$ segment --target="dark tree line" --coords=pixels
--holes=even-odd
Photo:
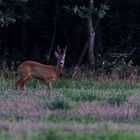
[[[54,0],[0,0],[0,57],[1,65],[3,62],[10,65],[14,62],[15,64],[28,59],[39,61],[43,63],[53,63],[54,59],[54,55],[53,53],[57,46],[58,45],[63,48],[68,45],[68,51],[66,59],[66,65],[69,66],[76,65],[87,64],[93,67],[99,65],[105,62],[115,61],[113,56],[124,56],[127,62],[133,59],[133,64],[139,64],[140,52],[140,9],[139,11],[140,1],[138,0],[115,0],[117,1],[111,0]]]

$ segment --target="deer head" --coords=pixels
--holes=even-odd
[[[58,51],[59,52],[55,51],[55,56],[57,59],[57,65],[62,65],[63,66],[64,65],[66,53],[67,47],[64,49],[63,48],[63,53],[60,52],[62,52],[60,48],[58,47],[60,46],[57,47]]]

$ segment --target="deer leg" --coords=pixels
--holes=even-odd
[[[52,89],[52,82],[48,82],[47,85],[48,89]]]
[[[22,81],[22,78],[20,78],[16,81],[15,86],[17,90],[21,85]]]
[[[52,89],[52,84],[53,80],[51,79],[46,79],[48,80],[44,80],[44,81],[46,88],[50,89],[48,90]]]
[[[24,78],[20,78],[16,83],[16,90],[19,86],[19,89],[23,89],[24,86],[27,81],[30,77],[26,77]]]
[[[24,89],[24,86],[28,79],[29,78],[26,78],[22,80],[20,87],[20,89]]]

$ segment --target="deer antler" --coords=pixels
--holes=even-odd
[[[59,47],[59,45],[57,45],[57,49],[60,56],[61,55],[61,51]]]
[[[67,49],[67,45],[65,48],[65,52]]]
[[[67,49],[67,45],[64,50],[63,48],[63,52],[65,53]]]

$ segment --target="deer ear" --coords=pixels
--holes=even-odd
[[[59,59],[59,55],[55,50],[55,54],[54,52],[56,58]]]

